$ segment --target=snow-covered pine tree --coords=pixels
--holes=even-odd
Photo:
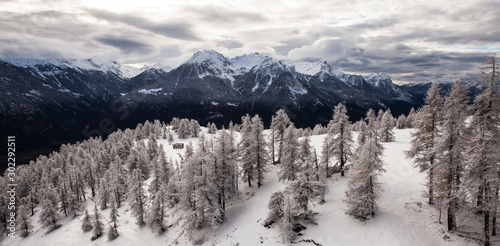
[[[347,115],[347,109],[344,104],[339,103],[334,109],[334,113],[333,120],[331,127],[327,136],[331,135],[331,148],[332,148],[331,152],[333,157],[336,158],[339,165],[341,176],[344,176],[344,167],[345,165],[352,155],[352,147],[353,143],[350,122]]]
[[[282,158],[280,163],[282,164],[281,169],[279,172],[279,181],[294,181],[296,178],[299,171],[298,163],[299,149],[299,145],[298,140],[297,131],[293,123],[291,123],[286,129],[283,140],[282,154]]]
[[[265,221],[264,224],[265,227],[269,227],[276,222],[279,222],[283,216],[284,210],[283,212],[284,206],[284,197],[283,192],[274,192],[271,196],[270,200],[268,204],[268,216]]]
[[[138,169],[134,169],[131,174],[128,186],[130,187],[129,193],[127,197],[130,199],[130,203],[129,203],[132,214],[136,219],[137,224],[141,227],[145,225],[145,216],[146,196],[142,186],[143,184],[143,178]]]
[[[407,128],[411,128],[415,127],[413,125],[415,120],[416,114],[416,112],[414,108],[412,107],[406,119],[405,126]]]
[[[379,124],[380,132],[380,141],[383,142],[394,142],[395,140],[394,133],[392,129],[394,128],[393,121],[393,117],[391,113],[390,108],[383,113],[381,120]]]
[[[263,131],[264,131],[264,127],[261,119],[257,114],[250,120],[252,121],[251,130],[251,135],[253,139],[250,146],[251,150],[253,154],[253,160],[256,178],[257,178],[257,186],[260,187],[263,183],[267,165],[269,160],[268,154],[266,150],[266,143]]]
[[[96,203],[94,208],[93,225],[93,234],[91,238],[91,241],[93,241],[100,237],[103,233],[104,231],[104,227],[101,216],[98,210],[97,205]]]
[[[348,183],[345,202],[348,204],[347,214],[351,215],[357,218],[365,220],[372,218],[377,213],[377,207],[376,200],[380,192],[381,187],[378,178],[381,172],[384,172],[383,163],[381,159],[383,148],[380,142],[377,130],[375,124],[375,119],[373,111],[370,109],[367,114],[368,124],[367,136],[364,143],[358,147],[354,156],[351,171],[351,178]]]
[[[177,133],[179,138],[183,139],[188,138],[190,134],[189,127],[189,121],[186,119],[181,119],[179,123],[178,127],[176,130]]]
[[[48,228],[49,232],[56,229],[60,227],[59,220],[59,215],[57,211],[57,205],[58,201],[56,192],[54,188],[51,183],[45,188],[45,191],[43,195],[42,208],[40,215],[40,219],[39,221],[42,225],[42,227]]]
[[[17,220],[17,227],[18,233],[21,238],[23,238],[27,237],[30,233],[30,231],[32,228],[31,221],[30,223],[28,212],[25,206],[20,204],[19,208],[16,220]]]
[[[199,135],[200,130],[201,132],[201,128],[197,120],[194,120],[192,119],[191,118],[189,127],[192,137],[198,137]]]
[[[100,180],[99,197],[99,205],[102,211],[103,210],[107,208],[111,198],[108,186],[108,183],[103,179]]]
[[[284,198],[283,211],[283,216],[280,221],[279,225],[282,236],[285,241],[286,242],[290,243],[294,240],[297,235],[297,232],[295,232],[295,223],[296,223],[294,214],[292,210],[294,205],[292,199],[290,199],[290,195],[286,194]]]
[[[159,235],[163,234],[167,229],[165,222],[165,218],[166,196],[166,185],[162,184],[160,188],[156,193],[152,202],[150,212],[149,210],[147,224],[150,229],[155,233]]]
[[[272,118],[271,127],[270,126],[271,132],[271,153],[273,164],[276,164],[281,162],[283,146],[283,142],[285,131],[291,122],[288,116],[284,110],[280,108],[275,114]]]
[[[153,160],[157,157],[158,153],[158,143],[156,137],[156,135],[152,134],[150,134],[148,140],[148,144],[146,150],[146,155],[148,162],[152,161]]]
[[[238,172],[235,158],[233,148],[231,141],[231,137],[225,129],[222,129],[219,134],[217,144],[215,155],[216,161],[216,165],[217,169],[215,173],[216,177],[217,186],[219,197],[219,204],[224,212],[226,206],[226,200],[230,198],[235,198],[239,196],[238,189],[236,185],[236,176]]]
[[[110,227],[107,234],[108,236],[108,241],[112,241],[119,236],[118,230],[117,229],[118,217],[120,217],[116,204],[114,201],[112,201],[110,207],[109,225]]]
[[[490,246],[490,225],[492,218],[496,223],[496,214],[499,200],[498,195],[500,184],[499,166],[500,158],[500,121],[499,117],[500,113],[500,107],[499,80],[500,76],[499,65],[495,56],[487,58],[484,64],[480,67],[482,71],[482,81],[485,87],[482,92],[476,98],[474,103],[476,110],[470,123],[470,138],[466,152],[468,159],[468,163],[466,167],[466,177],[464,185],[472,200],[476,202],[477,211],[483,214],[484,218],[484,225],[483,238],[485,246]],[[494,225],[493,232],[496,232],[496,225]]]
[[[465,132],[466,130],[465,120],[468,115],[467,112],[467,95],[468,91],[461,79],[454,84],[450,93],[445,102],[444,106],[443,119],[437,145],[435,146],[436,160],[434,169],[435,177],[435,196],[443,199],[443,205],[447,210],[447,223],[448,231],[456,230],[456,213],[459,207],[459,195],[463,169],[465,165],[465,158],[464,154],[466,146]]]
[[[396,126],[397,129],[402,129],[406,128],[406,116],[403,114],[402,114],[398,117],[397,121]]]
[[[207,126],[208,128],[208,133],[211,134],[216,134],[217,130],[217,128],[215,124],[216,123],[212,123]]]
[[[407,156],[414,159],[415,165],[419,167],[421,172],[427,172],[428,180],[428,204],[434,204],[434,170],[436,155],[435,147],[437,143],[438,129],[438,125],[441,119],[440,114],[442,102],[442,98],[439,94],[439,87],[437,83],[433,83],[429,89],[425,100],[426,104],[419,111],[420,118],[414,125],[416,129],[412,134],[411,149],[407,152]]]
[[[242,117],[241,134],[241,140],[239,144],[241,169],[243,179],[246,179],[249,187],[252,186],[251,183],[254,177],[255,172],[254,163],[254,155],[252,147],[253,143],[252,132],[252,125],[250,116],[248,114]]]
[[[93,229],[93,225],[92,223],[91,216],[89,214],[87,209],[85,209],[84,216],[82,220],[82,228],[83,232],[87,232],[92,230]]]

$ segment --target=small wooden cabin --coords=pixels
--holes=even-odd
[[[174,143],[173,145],[173,149],[183,149],[184,147],[184,143]]]

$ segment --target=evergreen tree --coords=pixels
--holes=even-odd
[[[87,232],[92,230],[93,228],[93,226],[92,221],[87,209],[85,209],[84,216],[82,222],[82,228],[83,232]]]
[[[441,102],[442,100],[439,94],[439,88],[437,83],[433,83],[429,89],[425,100],[426,104],[424,106],[419,112],[420,118],[415,124],[415,131],[412,133],[411,148],[407,153],[408,157],[414,158],[415,165],[419,167],[421,172],[427,172],[428,180],[428,194],[429,204],[434,204],[434,184],[435,180],[434,175],[434,169],[436,158],[436,151],[435,147],[437,143],[438,129],[438,125],[441,119],[440,118]]]
[[[164,219],[165,217],[165,206],[166,202],[165,197],[166,192],[165,189],[165,185],[162,185],[162,186],[156,193],[153,200],[148,216],[148,220],[147,224],[153,232],[158,234],[162,234],[168,229],[166,228]]]
[[[444,113],[441,133],[436,148],[436,161],[434,169],[436,178],[435,187],[436,197],[444,198],[444,205],[447,210],[448,231],[456,230],[456,213],[458,209],[461,178],[465,160],[464,154],[466,145],[465,132],[465,120],[467,116],[467,90],[464,86],[461,78],[452,88],[450,95],[446,99],[444,106]]]
[[[178,127],[176,130],[177,133],[179,138],[183,139],[188,138],[190,134],[189,127],[189,122],[187,119],[184,119],[180,120]]]
[[[111,208],[110,213],[109,219],[110,219],[109,225],[110,227],[108,230],[108,241],[113,241],[117,236],[118,238],[119,234],[117,230],[118,217],[120,217],[118,210],[114,201],[112,201],[110,207]]]
[[[279,181],[294,181],[296,178],[299,171],[298,163],[299,151],[298,145],[299,147],[297,132],[295,127],[292,122],[287,128],[284,135],[283,142],[282,157],[281,162],[282,166],[279,172]]]
[[[251,120],[248,114],[242,117],[241,136],[241,140],[239,144],[241,155],[240,153],[240,157],[243,178],[248,182],[249,187],[252,186],[251,183],[254,177],[255,172],[255,168],[254,164],[255,156],[253,152],[254,151],[253,147],[253,143],[254,139],[252,137],[252,125]]]
[[[350,126],[350,122],[347,115],[347,108],[342,104],[338,104],[334,110],[334,114],[333,121],[331,127],[327,136],[331,136],[331,149],[332,156],[336,158],[340,168],[341,176],[344,176],[344,167],[345,165],[352,155],[352,150],[351,150],[353,143],[352,139],[352,135]]]
[[[480,95],[476,96],[475,103],[476,110],[470,123],[470,139],[466,153],[468,157],[468,163],[466,169],[466,178],[464,186],[466,187],[467,192],[476,203],[477,211],[483,214],[484,218],[484,232],[483,238],[485,246],[490,245],[490,225],[492,218],[494,222],[493,232],[496,232],[496,212],[498,208],[498,195],[500,183],[500,172],[498,163],[500,162],[500,126],[499,86],[498,85],[500,76],[498,64],[495,57],[487,57],[486,62],[480,67],[482,71],[483,81],[485,87]]]
[[[136,219],[137,224],[142,227],[145,223],[145,211],[146,197],[142,186],[143,184],[143,179],[138,170],[134,169],[131,175],[129,185],[130,188],[128,196],[130,200],[130,207],[132,214]]]
[[[348,205],[348,209],[347,213],[357,218],[366,220],[371,218],[376,214],[377,210],[376,200],[380,192],[381,187],[378,181],[378,177],[380,173],[386,171],[383,167],[383,163],[381,159],[383,148],[380,143],[378,133],[375,124],[375,118],[372,110],[370,109],[367,114],[368,123],[368,129],[366,138],[364,143],[357,148],[351,170],[351,179],[349,180],[346,192],[346,202]]]
[[[412,107],[406,119],[405,127],[407,128],[411,128],[415,127],[413,125],[415,120],[416,114],[416,112],[414,108]]]
[[[98,238],[102,235],[104,230],[104,226],[102,222],[101,216],[98,210],[97,206],[96,204],[94,209],[93,224],[93,234],[91,238],[92,241]]]
[[[406,116],[403,114],[402,114],[398,117],[397,121],[396,126],[397,129],[402,129],[406,128]]]
[[[28,212],[24,205],[20,205],[19,208],[17,216],[17,229],[20,237],[24,238],[28,236],[30,234],[30,230],[32,229],[31,221],[30,223]]]
[[[380,141],[383,142],[394,142],[395,140],[394,133],[392,129],[394,128],[393,121],[393,117],[391,113],[390,109],[389,109],[383,113],[379,126],[380,130]]]
[[[288,116],[284,110],[280,108],[272,118],[271,127],[271,149],[272,149],[271,153],[273,161],[273,164],[281,163],[282,154],[283,150],[283,142],[285,131],[291,122]]]
[[[201,132],[201,128],[198,122],[198,121],[192,119],[191,118],[189,127],[192,137],[198,137],[199,135],[200,130]]]
[[[222,129],[219,134],[217,144],[215,155],[216,160],[216,168],[215,172],[219,199],[219,205],[224,212],[226,205],[226,200],[230,198],[234,198],[239,197],[238,187],[236,185],[236,177],[238,172],[233,148],[231,141],[231,137],[226,130]]]
[[[100,183],[99,196],[99,205],[101,209],[102,210],[106,209],[108,206],[109,201],[110,203],[110,194],[107,183],[104,179],[101,179]]]
[[[268,206],[269,211],[268,216],[265,221],[264,226],[268,227],[275,223],[276,222],[280,221],[283,216],[284,210],[284,197],[283,192],[274,192],[271,196]]]
[[[251,143],[250,148],[252,149],[254,166],[257,178],[257,185],[258,187],[262,186],[266,169],[267,164],[269,159],[266,149],[266,144],[263,131],[264,131],[264,127],[261,119],[257,114],[252,118],[251,135],[253,139]]]

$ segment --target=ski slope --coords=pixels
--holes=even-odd
[[[318,225],[308,225],[306,230],[302,231],[303,235],[296,238],[296,245],[314,245],[313,241],[318,245],[330,246],[339,245],[423,245],[427,246],[452,245],[479,245],[476,241],[466,239],[445,231],[445,225],[438,223],[439,211],[427,205],[423,192],[426,188],[425,183],[425,174],[420,173],[406,157],[404,151],[410,149],[411,130],[395,130],[396,141],[391,143],[383,143],[384,151],[385,172],[380,177],[383,189],[379,201],[379,213],[371,220],[364,223],[345,214],[346,205],[343,201],[347,183],[349,179],[349,172],[344,178],[337,175],[328,180],[329,191],[325,197],[326,203],[313,206],[312,210],[318,213],[316,221]],[[65,218],[61,220],[62,227],[49,234],[38,223],[38,213],[32,217],[33,233],[25,239],[15,238],[6,238],[0,245],[31,245],[35,246],[54,245],[126,245],[193,245],[193,241],[207,245],[287,245],[280,236],[279,229],[275,226],[269,229],[262,225],[267,216],[267,204],[272,193],[284,190],[286,184],[278,182],[277,174],[280,166],[270,166],[263,187],[249,187],[244,183],[240,183],[241,200],[230,205],[227,209],[227,220],[217,228],[200,232],[190,238],[183,234],[180,224],[176,222],[180,215],[171,210],[167,220],[170,227],[166,233],[160,236],[154,235],[147,227],[139,228],[130,213],[127,202],[120,209],[120,221],[118,229],[120,236],[112,242],[107,242],[106,234],[92,243],[90,239],[92,232],[82,233],[80,218],[74,219]],[[159,144],[163,144],[169,159],[179,160],[183,150],[175,150],[164,140],[158,140]],[[311,143],[320,154],[324,135],[311,137]],[[175,141],[187,143],[191,141],[196,146],[197,137]],[[89,212],[93,212],[93,203],[89,198],[86,203]],[[100,212],[106,220],[109,216],[109,208]]]

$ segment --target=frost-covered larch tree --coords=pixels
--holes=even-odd
[[[283,146],[283,142],[285,131],[291,122],[288,116],[284,110],[280,108],[275,114],[272,118],[270,130],[271,130],[270,138],[271,154],[273,165],[281,162]]]
[[[383,165],[382,156],[383,148],[380,142],[377,130],[375,124],[375,119],[373,111],[370,109],[367,114],[368,124],[367,136],[364,143],[358,147],[354,156],[350,176],[346,192],[346,202],[348,206],[347,214],[351,215],[357,218],[365,220],[372,218],[377,213],[377,207],[376,200],[380,192],[381,188],[378,178],[381,172],[385,172]]]
[[[281,169],[279,172],[279,181],[293,181],[297,178],[297,174],[299,171],[298,161],[299,153],[299,144],[298,139],[297,130],[292,122],[287,128],[285,132],[283,140],[283,144],[281,164]]]
[[[27,237],[30,233],[30,231],[32,228],[31,221],[30,223],[28,212],[24,205],[20,205],[19,208],[17,216],[17,227],[18,233],[21,238],[23,238]]]
[[[393,117],[391,113],[390,108],[383,113],[379,126],[380,130],[380,141],[383,142],[394,142],[395,140],[393,129],[394,128],[393,121]]]
[[[468,114],[467,95],[468,91],[465,87],[461,79],[454,84],[451,91],[444,104],[443,117],[442,123],[440,127],[441,129],[436,147],[436,160],[434,169],[435,175],[435,195],[443,200],[443,205],[447,211],[447,223],[448,231],[456,230],[456,213],[459,208],[459,199],[460,189],[465,162],[465,158],[464,154],[466,146],[466,128],[465,121]]]
[[[93,220],[93,234],[91,238],[92,241],[98,238],[102,235],[104,231],[104,227],[101,216],[99,212],[96,204],[95,204]]]
[[[334,109],[334,114],[333,121],[331,127],[329,126],[327,137],[331,137],[331,146],[332,150],[331,152],[333,156],[337,161],[340,170],[341,176],[345,175],[344,167],[352,155],[352,151],[351,149],[353,144],[351,128],[351,124],[347,115],[347,109],[344,104],[338,104]]]
[[[266,148],[266,143],[263,131],[264,131],[264,127],[261,119],[257,114],[250,120],[252,121],[251,130],[251,135],[253,139],[250,146],[252,150],[253,154],[253,158],[255,173],[257,180],[257,185],[258,187],[262,186],[264,179],[266,171],[266,167],[268,163],[269,159],[268,154]]]
[[[141,227],[145,225],[146,219],[145,221],[146,207],[146,196],[143,187],[142,188],[143,182],[143,178],[138,170],[134,169],[130,177],[129,184],[130,189],[129,191],[128,198],[130,199],[130,203],[129,203],[132,214],[136,219],[136,223]]]
[[[475,106],[476,110],[470,123],[470,138],[466,154],[468,157],[468,163],[466,169],[466,180],[464,185],[471,198],[476,201],[477,211],[484,215],[484,232],[483,238],[485,246],[490,246],[490,225],[492,218],[495,223],[499,200],[498,195],[500,184],[499,166],[500,158],[500,121],[499,117],[500,113],[499,84],[498,86],[500,76],[499,69],[499,65],[495,56],[487,58],[485,63],[481,67],[484,85],[485,87],[480,95],[475,98]],[[496,232],[495,226],[492,232]]]
[[[91,217],[89,214],[87,209],[85,209],[84,216],[82,220],[82,228],[83,232],[87,232],[92,230],[93,228]]]
[[[163,234],[167,229],[165,222],[166,195],[166,188],[164,183],[156,193],[152,202],[151,207],[148,214],[147,223],[148,227],[155,233],[159,234]]]
[[[241,134],[241,140],[239,144],[240,154],[241,170],[243,178],[247,182],[249,187],[252,186],[252,181],[254,177],[255,172],[254,161],[254,155],[252,147],[254,139],[252,137],[252,125],[250,116],[248,114],[242,117]]]
[[[108,241],[112,241],[119,236],[119,234],[117,228],[118,228],[117,224],[119,221],[118,222],[118,217],[120,217],[116,204],[114,201],[112,201],[110,207],[109,224],[110,228],[108,230]]]
[[[438,126],[441,119],[440,114],[442,102],[442,98],[439,94],[439,87],[437,83],[433,83],[429,89],[425,101],[426,104],[419,110],[419,120],[414,125],[416,130],[412,133],[411,148],[407,153],[407,157],[414,158],[415,165],[419,167],[421,172],[427,172],[428,182],[427,184],[428,188],[428,203],[432,205],[434,202],[434,169],[436,158],[436,148],[438,132]]]
[[[216,171],[215,171],[218,193],[218,198],[219,204],[224,211],[226,207],[226,201],[230,198],[235,198],[239,196],[238,188],[236,184],[238,172],[233,147],[231,141],[231,137],[229,133],[224,129],[222,129],[219,134],[216,148],[215,153],[215,157]]]

